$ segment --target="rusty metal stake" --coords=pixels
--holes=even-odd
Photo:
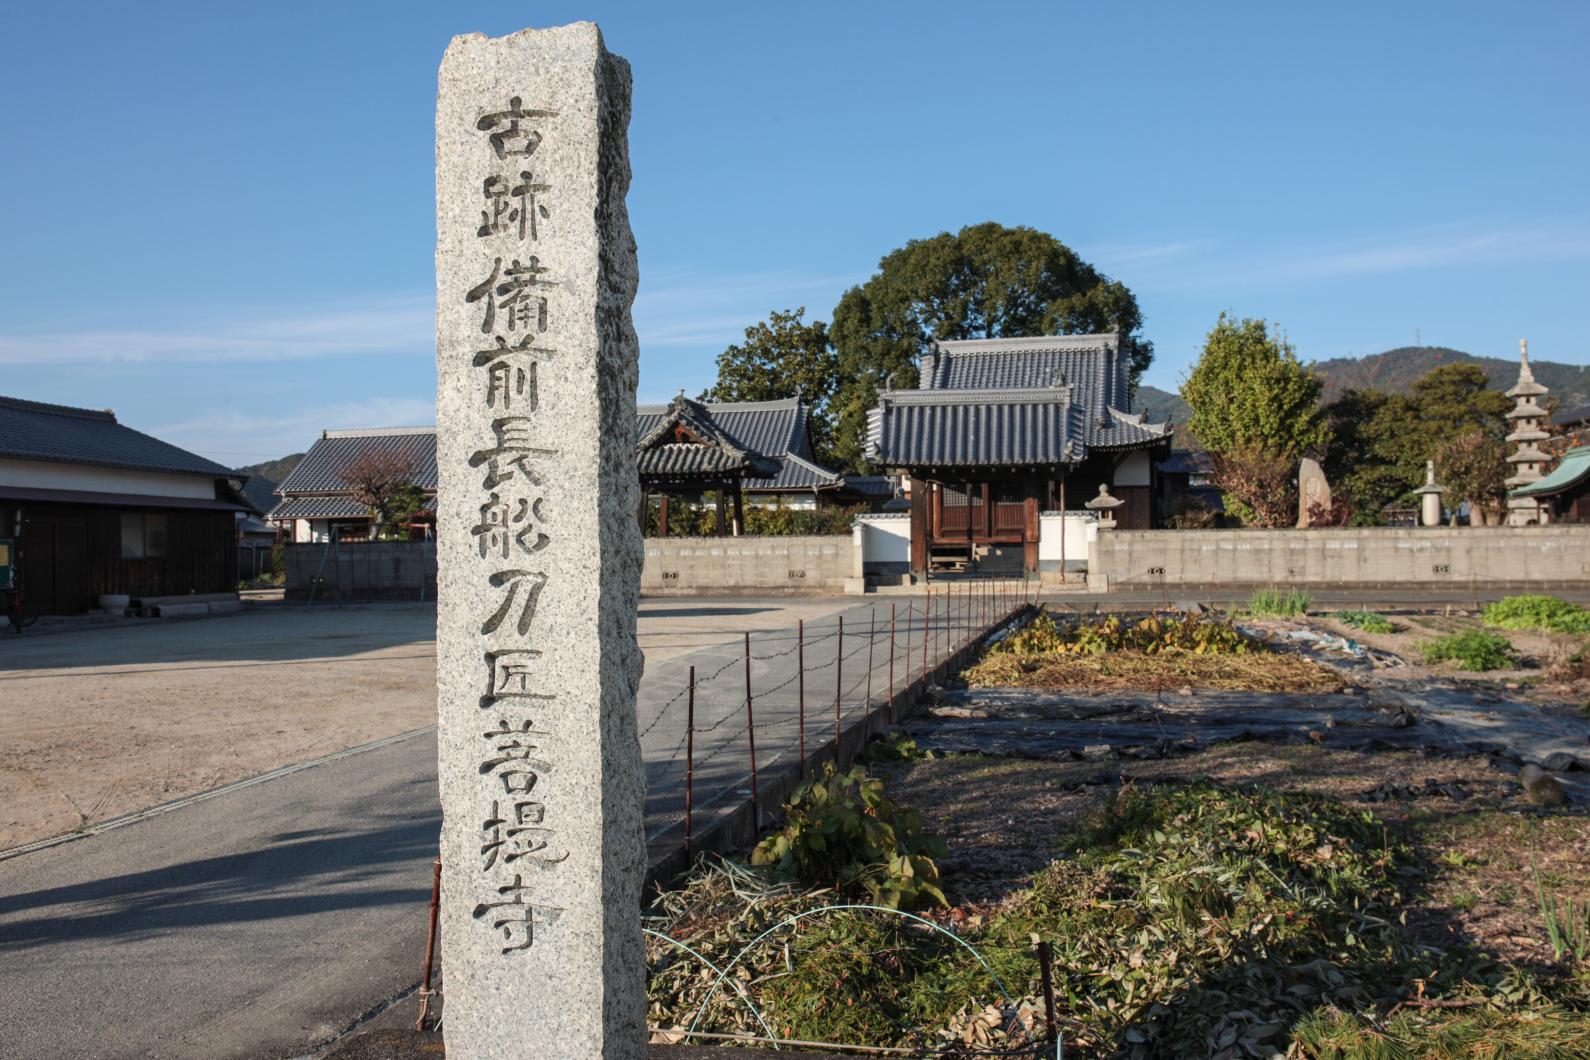
[[[922,646],[921,671],[920,681],[921,685],[920,693],[925,694],[927,687],[927,674],[928,642],[931,629],[932,601],[932,589],[928,588],[926,592],[926,601],[924,613],[924,632]]]
[[[891,724],[895,723],[895,659],[898,648],[896,637],[896,604],[891,602],[890,631],[889,635],[891,644],[889,659],[889,715]]]
[[[687,730],[684,810],[685,814],[685,847],[688,858],[693,852],[692,834],[693,822],[693,757],[696,668],[692,665],[689,669],[689,682],[687,704]]]
[[[834,710],[835,754],[836,768],[840,761],[840,743],[841,713],[843,689],[842,680],[843,650],[843,640],[844,630],[842,614],[838,620],[838,633],[836,661],[836,692]]]
[[[415,1030],[422,1031],[427,1029],[430,1001],[436,992],[432,988],[432,978],[438,929],[442,863],[438,854],[433,866],[433,883],[428,916],[429,922],[421,989],[419,993],[420,1008]]]
[[[1037,942],[1037,953],[1040,965],[1041,981],[1045,1005],[1045,1019],[1049,1044],[1057,1043],[1059,1037],[1055,1016],[1055,1006],[1053,984],[1053,957],[1051,944],[1046,940]]]
[[[756,758],[754,736],[754,720],[749,632],[744,633],[744,660],[746,703],[748,724],[747,728],[750,768],[750,792],[753,811],[753,820],[758,831],[760,827],[760,818]]]
[[[872,709],[872,686],[874,665],[876,616],[875,607],[869,610],[869,629],[868,666],[866,682],[866,708],[864,713],[869,717]]]
[[[805,722],[804,677],[805,673],[804,658],[804,620],[800,619],[798,623],[798,722],[799,766],[800,772],[804,776],[806,757],[804,738]]]

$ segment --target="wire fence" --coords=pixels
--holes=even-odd
[[[1032,602],[1036,581],[982,578],[936,584],[912,595],[859,605],[833,617],[767,633],[741,632],[737,643],[707,648],[662,664],[643,684],[637,708],[638,728],[647,764],[647,842],[678,842],[690,849],[702,812],[747,799],[760,817],[765,777],[834,753],[850,726],[873,721],[881,711],[892,724],[900,707],[933,682],[941,666]]]

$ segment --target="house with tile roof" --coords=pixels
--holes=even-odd
[[[652,494],[658,495],[659,530],[666,536],[668,497],[713,495],[720,516],[732,511],[732,518],[720,517],[720,534],[743,525],[743,501],[797,508],[814,508],[827,505],[881,504],[894,496],[893,481],[886,476],[846,476],[817,464],[810,445],[808,408],[800,398],[754,402],[699,402],[680,395],[668,404],[638,406],[637,463],[648,505]]]
[[[413,469],[412,483],[433,499],[437,490],[436,439],[434,427],[325,430],[277,489],[280,500],[269,513],[270,521],[284,530],[289,541],[300,544],[330,540],[334,534],[340,540],[364,540],[370,537],[373,525],[368,508],[355,499],[344,472],[369,455],[388,456],[405,462]]]
[[[1148,528],[1156,523],[1156,464],[1170,455],[1171,427],[1131,412],[1130,355],[1114,333],[935,342],[920,360],[917,388],[884,390],[868,417],[867,460],[909,478],[912,519],[911,570],[926,571],[936,556],[973,563],[992,552],[1019,549],[1024,570],[1038,570],[1039,511],[1082,507],[1105,484],[1121,502],[1115,518],[1123,528]]]
[[[79,614],[97,606],[99,596],[162,597],[236,592],[237,583],[237,514],[248,508],[241,495],[243,479],[221,465],[122,424],[113,413],[0,396],[0,541],[11,542],[17,582],[28,608],[38,614]]]

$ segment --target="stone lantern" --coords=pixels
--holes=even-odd
[[[1111,495],[1107,484],[1100,483],[1098,495],[1086,502],[1084,506],[1088,509],[1099,514],[1098,529],[1112,529],[1117,525],[1114,517],[1115,509],[1125,503],[1124,498],[1117,498]]]

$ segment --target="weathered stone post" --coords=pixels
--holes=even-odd
[[[627,62],[607,53],[596,25],[584,23],[490,39],[478,34],[454,38],[442,62],[437,108],[438,626],[439,779],[444,813],[442,942],[447,1050],[451,1058],[637,1058],[644,1054],[644,958],[638,914],[645,852],[641,823],[643,776],[633,708],[642,663],[634,632],[642,553],[634,449],[637,346],[630,313],[636,286],[636,257],[625,204],[631,81]]]

